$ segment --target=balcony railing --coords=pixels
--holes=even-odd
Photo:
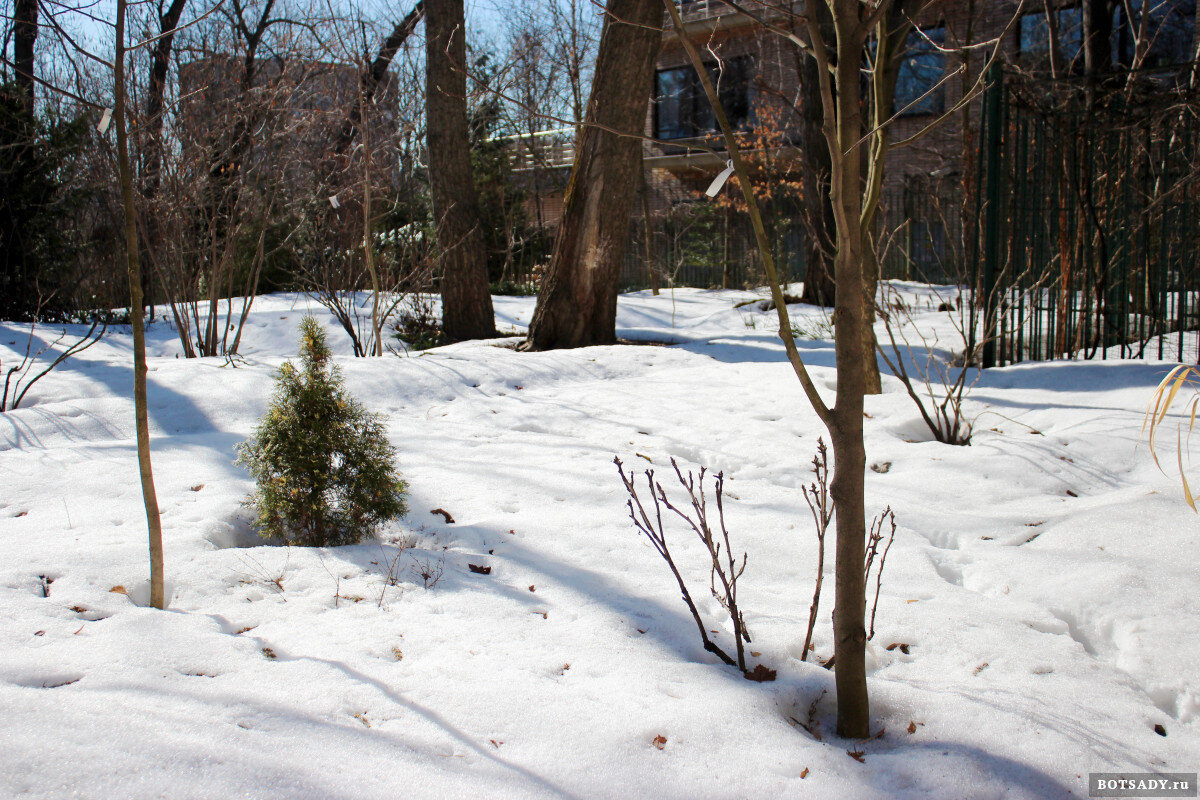
[[[684,21],[698,21],[730,13],[732,9],[720,0],[676,0],[676,4],[679,9]]]

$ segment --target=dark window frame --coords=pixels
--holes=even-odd
[[[945,77],[946,65],[946,53],[934,45],[945,46],[946,28],[944,23],[910,32],[898,72],[893,102],[893,107],[899,117],[936,115],[945,111],[945,85],[934,88]]]
[[[702,137],[719,132],[714,113],[696,73],[690,65],[656,70],[653,127],[655,138],[667,141]],[[704,64],[717,88],[719,96],[733,127],[738,130],[747,130],[753,124],[753,79],[755,72],[755,61],[752,55],[744,54]],[[674,119],[664,119],[669,95],[674,105]],[[664,86],[664,77],[671,75],[672,87]]]

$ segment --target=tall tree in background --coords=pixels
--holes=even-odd
[[[831,165],[822,130],[823,119],[819,78],[816,60],[799,48],[792,48],[799,83],[800,99],[797,110],[800,117],[799,132],[804,171],[802,186],[801,218],[806,231],[805,272],[802,302],[828,307],[835,303],[835,290],[833,262],[836,248],[833,213],[829,189]],[[812,12],[817,15],[819,27],[824,31],[831,32],[828,8],[822,3],[815,3]],[[808,35],[800,19],[792,18],[795,34],[807,40]]]
[[[27,114],[32,119],[34,114],[35,82],[34,74],[35,44],[38,34],[38,0],[15,0],[13,11],[13,63],[15,74],[14,80],[19,88],[24,101]]]
[[[424,7],[426,20],[426,87],[428,167],[442,268],[441,281],[443,333],[451,341],[488,337],[495,334],[494,313],[488,287],[484,238],[480,225],[477,194],[471,167],[467,120],[465,25],[463,0],[426,0]]]
[[[615,343],[616,306],[619,278],[627,247],[631,211],[642,179],[641,140],[655,63],[662,36],[662,5],[656,0],[608,0],[585,122],[577,140],[575,161],[565,195],[563,215],[550,267],[539,291],[538,300],[525,348],[543,350]]]
[[[147,211],[142,233],[142,244],[146,251],[155,248],[160,238],[157,214],[154,207],[161,184],[163,157],[164,104],[169,66],[177,27],[187,0],[172,0],[165,10],[163,0],[159,0],[156,17],[159,24],[157,37],[151,50],[146,99],[146,116],[142,127],[140,192]],[[154,309],[153,282],[150,278],[150,270],[146,270],[142,276],[144,298],[153,320]]]
[[[367,109],[374,100],[376,92],[384,82],[389,68],[397,53],[414,31],[425,14],[424,2],[419,1],[413,8],[393,29],[381,45],[374,60],[363,64],[360,77],[360,88],[356,102],[352,106],[337,132],[333,151],[340,155],[346,152],[367,115]]]

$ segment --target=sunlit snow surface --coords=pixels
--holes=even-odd
[[[1138,440],[1146,400],[1170,364],[1147,362],[1029,364],[987,372],[969,397],[977,432],[970,448],[933,443],[896,379],[867,401],[868,514],[892,507],[900,528],[888,560],[868,664],[875,740],[854,743],[833,737],[833,674],[799,658],[811,596],[817,542],[803,496],[820,427],[782,353],[773,313],[735,303],[762,298],[751,292],[686,290],[621,297],[618,325],[623,338],[674,342],[672,346],[617,346],[534,354],[473,342],[407,356],[357,360],[330,315],[320,312],[352,393],[383,415],[411,491],[411,514],[369,545],[321,550],[265,546],[247,528],[241,502],[252,485],[232,457],[268,404],[274,369],[296,351],[296,327],[309,302],[294,294],[258,298],[243,337],[242,361],[184,360],[172,329],[160,319],[150,329],[150,421],[172,599],[166,613],[134,605],[148,574],[145,522],[135,457],[129,331],[122,328],[36,385],[20,409],[0,416],[0,796],[130,798],[1043,798],[1086,796],[1089,771],[1196,771],[1200,760],[1200,522]],[[613,455],[634,469],[705,466],[726,472],[726,517],[736,549],[750,554],[740,591],[755,657],[779,673],[775,683],[749,683],[705,651],[667,568],[628,521]],[[677,526],[670,532],[718,642],[731,644],[691,535]],[[904,284],[921,328],[950,348],[950,314],[936,312],[930,289]],[[831,403],[835,378],[831,341],[801,340],[801,352]],[[522,330],[533,312],[533,298],[495,298],[500,329]],[[832,562],[815,641],[818,659],[831,655]],[[25,343],[21,327],[0,324],[0,367]],[[823,330],[818,309],[792,306],[810,332]],[[428,590],[418,574],[440,567],[443,576]]]

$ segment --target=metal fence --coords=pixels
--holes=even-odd
[[[1168,73],[1131,76],[1125,86],[1098,97],[1096,87],[1068,81],[1033,81],[994,69],[984,103],[978,192],[972,202],[982,211],[971,247],[979,254],[976,287],[984,366],[1061,358],[1151,357],[1196,362],[1200,326],[1200,120],[1196,99]]]

